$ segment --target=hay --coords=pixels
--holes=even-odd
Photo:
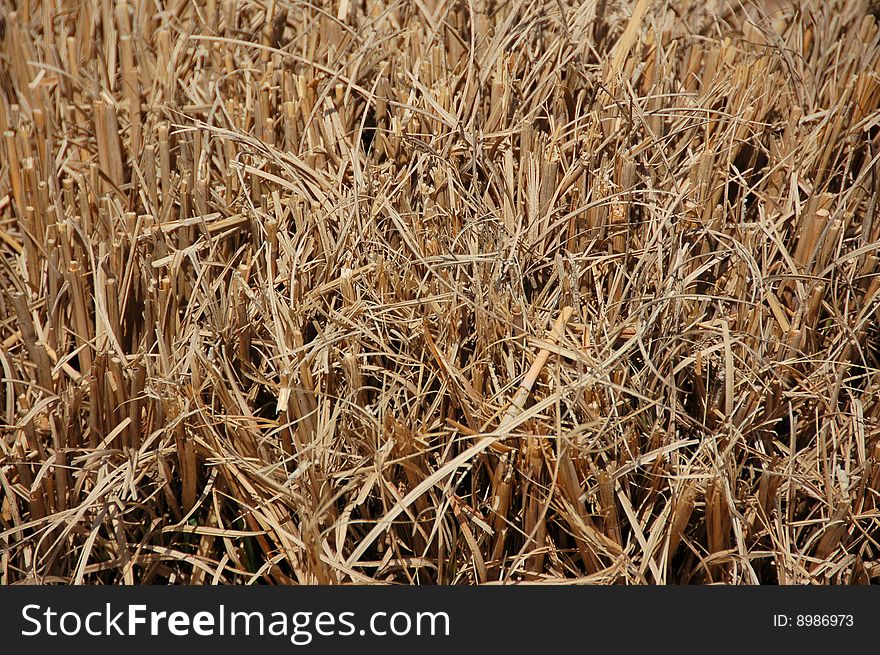
[[[531,1],[301,2],[145,2],[0,0],[0,288],[0,581],[86,583],[469,583],[504,582],[865,584],[880,577],[880,302],[878,193],[880,36],[867,2]]]

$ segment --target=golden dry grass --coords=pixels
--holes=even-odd
[[[880,145],[880,30],[868,2],[433,0],[380,2],[0,0],[0,499],[0,583],[474,583],[520,581],[619,583],[866,583],[880,578],[880,302],[878,188]]]

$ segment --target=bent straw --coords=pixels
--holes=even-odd
[[[498,432],[503,432],[523,410],[526,401],[538,377],[549,358],[550,351],[545,348],[540,350],[536,358],[520,385],[498,426]],[[563,309],[547,339],[554,346],[563,334],[566,325],[570,319],[573,312],[573,307],[567,306]]]

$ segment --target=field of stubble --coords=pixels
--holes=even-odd
[[[543,0],[295,1],[0,1],[0,583],[153,584],[314,583],[471,584],[520,581],[637,584],[866,584],[880,580],[880,30],[877,9],[862,1]]]

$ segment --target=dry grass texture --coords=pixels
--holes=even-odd
[[[504,582],[865,584],[880,579],[880,218],[877,207],[880,146],[880,29],[865,2],[788,3],[428,0],[387,2],[150,1],[0,1],[0,500],[0,583],[475,583]]]

